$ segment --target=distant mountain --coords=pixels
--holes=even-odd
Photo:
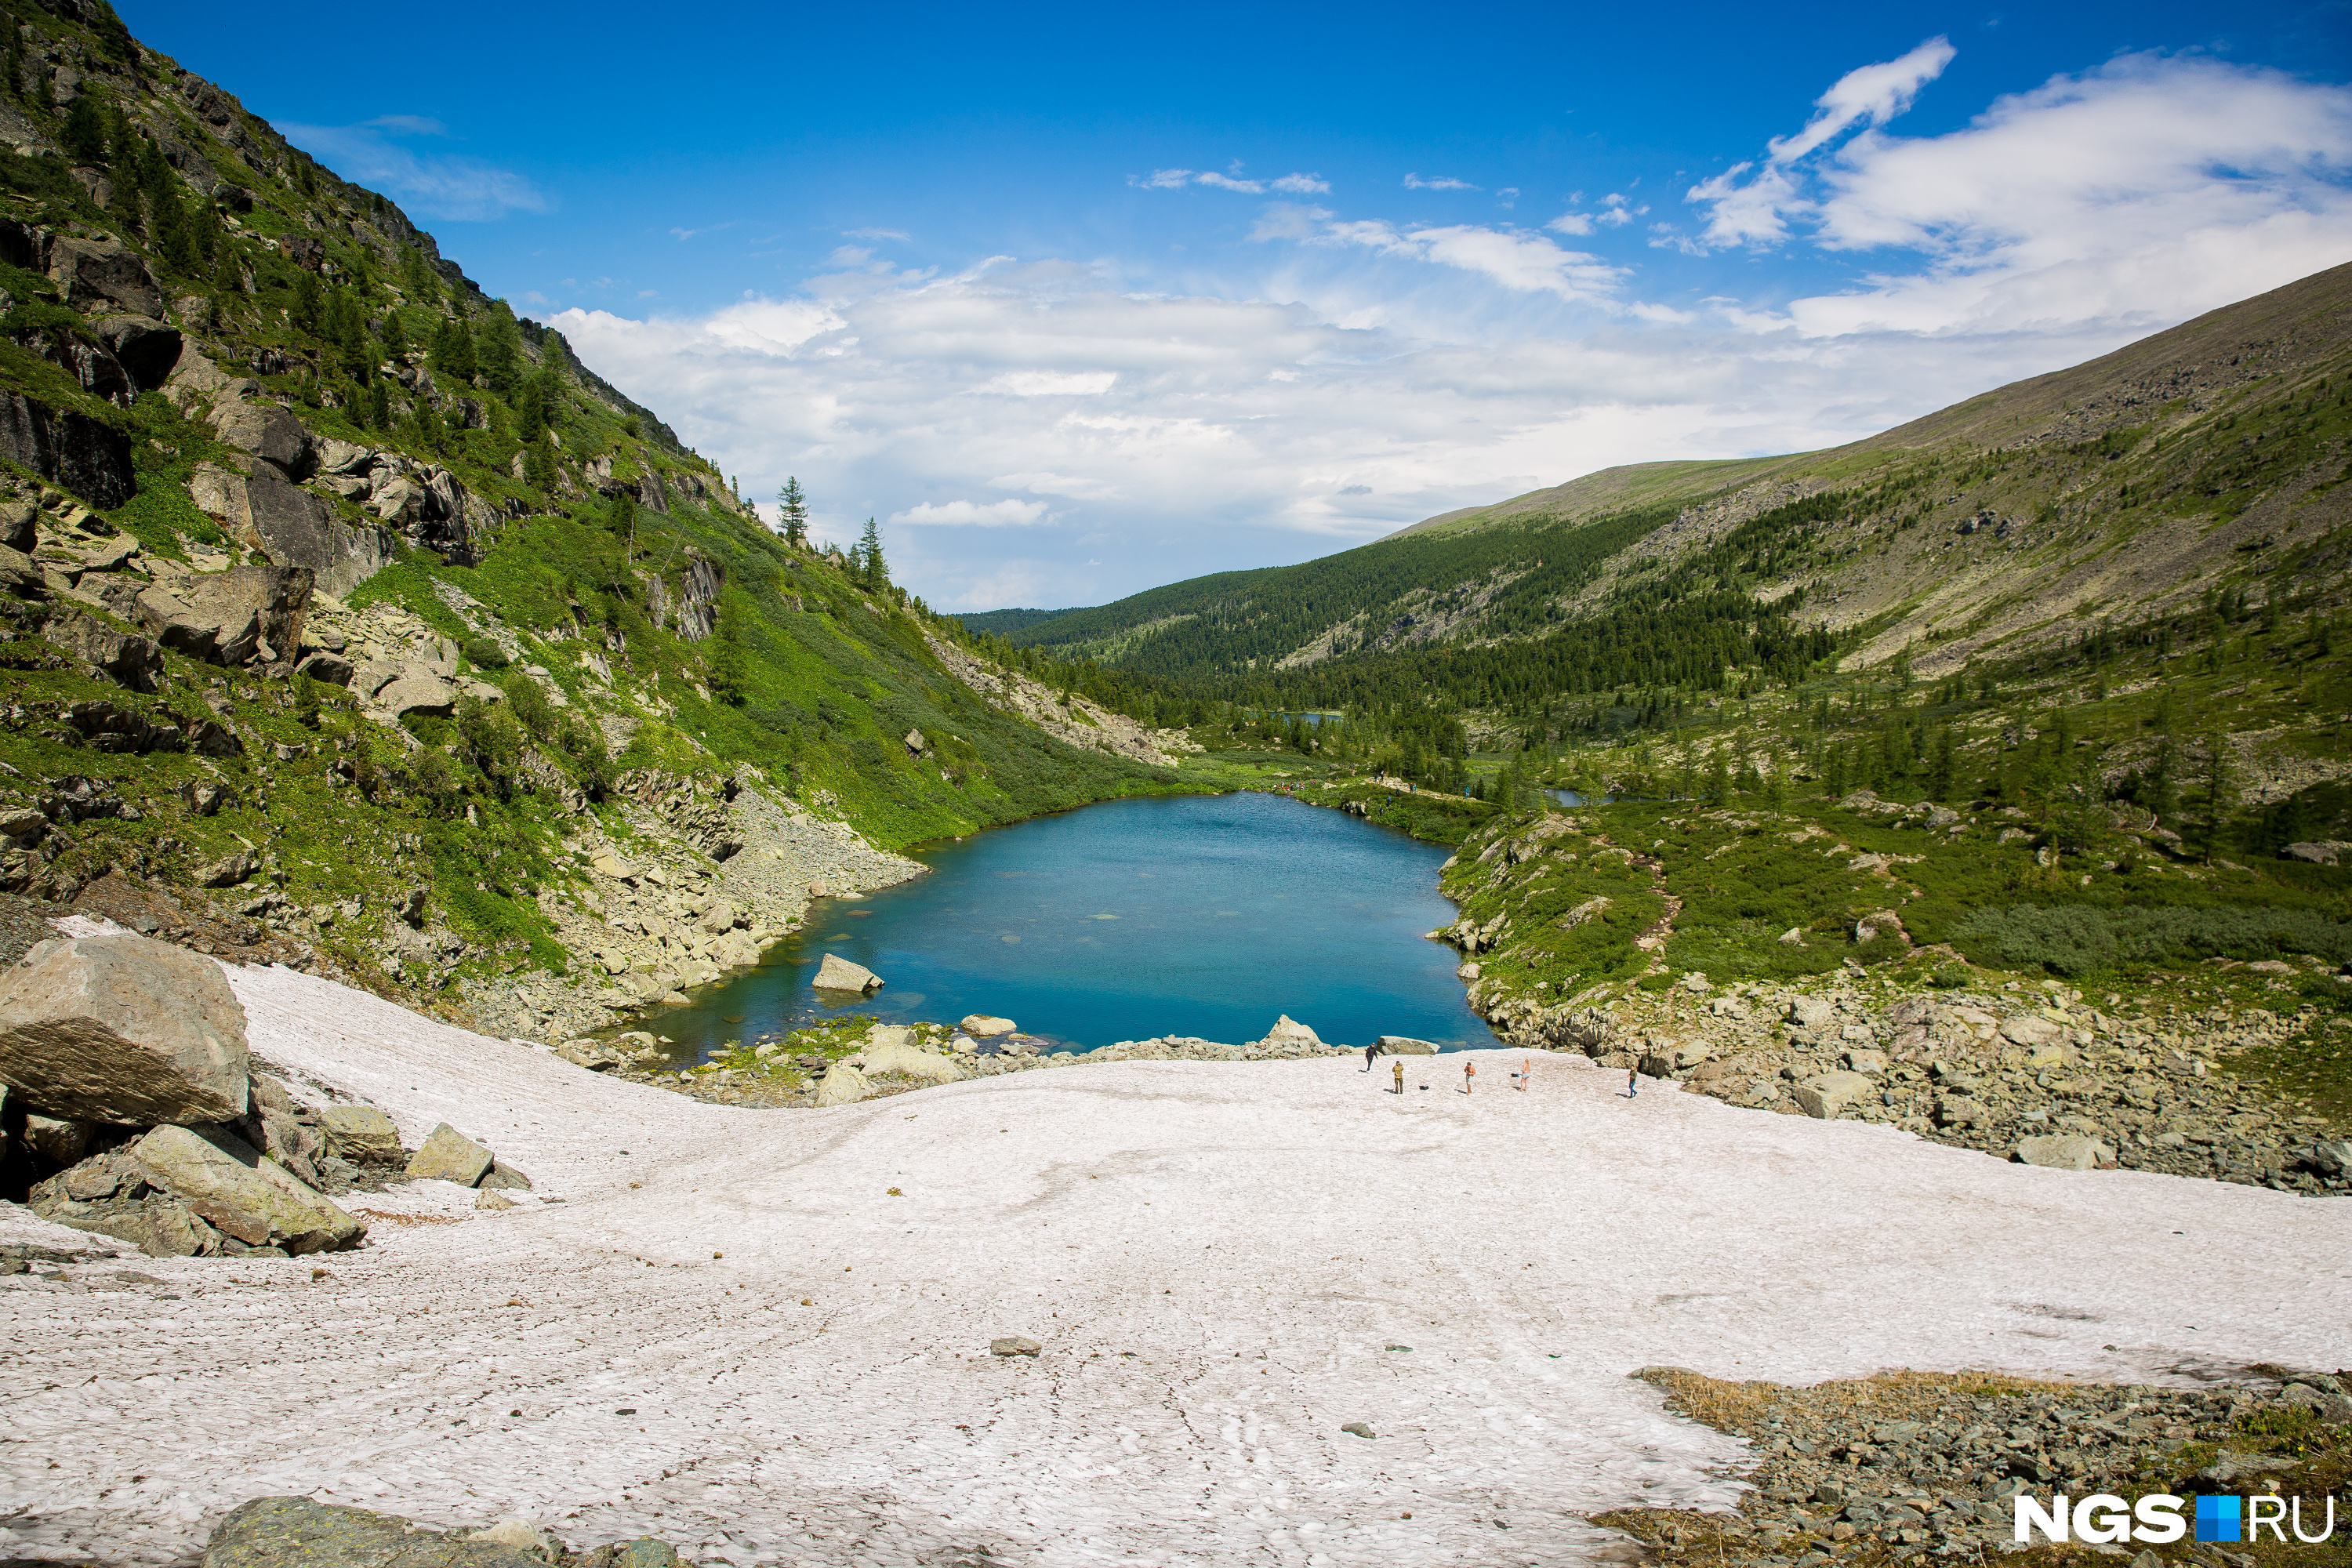
[[[2016,383],[1848,447],[1778,458],[1622,466],[1492,505],[1435,516],[1371,544],[1299,565],[1205,576],[1018,628],[1013,640],[1171,680],[1248,691],[1282,706],[1321,705],[1375,695],[1506,708],[1595,684],[1638,682],[1768,660],[1776,637],[1818,628],[1853,644],[1864,664],[1908,654],[1923,674],[2041,645],[2087,618],[2123,621],[2257,578],[2271,594],[2340,583],[2348,563],[2347,376],[2352,376],[2352,265],[2216,311],[2074,368]],[[1627,637],[1668,637],[1637,657]]]

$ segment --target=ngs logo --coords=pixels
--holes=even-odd
[[[2125,1542],[2160,1544],[2179,1541],[2189,1529],[2182,1512],[2189,1500],[2168,1494],[2148,1494],[2131,1501],[2108,1494],[2094,1494],[2070,1504],[2065,1494],[2053,1495],[2048,1508],[2023,1493],[2015,1496],[2013,1541],[2027,1544],[2036,1530],[2053,1542],[2078,1542],[2095,1545]],[[2283,1545],[2290,1530],[2297,1542],[2315,1546],[2329,1541],[2334,1530],[2334,1497],[2326,1498],[2323,1527],[2316,1535],[2304,1532],[2300,1498],[2202,1494],[2193,1498],[2196,1540],[2200,1542],[2252,1542],[2264,1528]]]

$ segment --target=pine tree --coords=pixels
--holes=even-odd
[[[526,443],[536,443],[546,429],[546,414],[542,382],[536,374],[524,381],[519,401],[517,412],[519,438]]]
[[[542,493],[552,492],[557,484],[558,469],[551,446],[545,440],[543,433],[526,447],[526,482]]]
[[[478,339],[478,368],[493,392],[511,402],[520,389],[519,331],[511,314],[501,305],[497,305]]]
[[[887,568],[875,520],[870,516],[858,542],[857,556],[858,578],[870,591],[880,592],[889,585]]]
[[[371,382],[368,392],[367,422],[370,427],[381,431],[388,431],[392,424],[389,388],[384,381],[378,379]]]
[[[383,358],[397,363],[404,360],[408,351],[408,343],[397,308],[387,308],[383,321],[381,331],[381,351]]]
[[[461,383],[470,385],[478,375],[478,364],[475,340],[468,325],[462,316],[452,322],[448,359],[448,372]]]
[[[320,323],[323,298],[318,277],[306,270],[299,277],[291,314],[294,323],[306,331],[315,331]]]
[[[807,540],[808,512],[804,495],[795,477],[789,477],[779,495],[779,524],[783,536],[788,542],[797,547],[805,547]]]
[[[69,107],[59,132],[59,144],[70,163],[98,167],[108,163],[106,118],[94,92],[84,90]]]

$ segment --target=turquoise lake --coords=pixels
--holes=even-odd
[[[840,1010],[899,1021],[952,1022],[972,1012],[1013,1017],[1024,1030],[1080,1049],[1167,1034],[1238,1042],[1262,1037],[1282,1013],[1313,1026],[1326,1041],[1360,1046],[1384,1032],[1456,1045],[1493,1043],[1487,1028],[1466,1006],[1453,950],[1424,936],[1455,917],[1435,883],[1447,851],[1339,813],[1277,796],[1244,794],[1105,803],[916,850],[929,874],[861,898],[815,900],[802,931],[769,952],[763,964],[704,990],[650,1026],[673,1040],[672,1059],[700,1060],[725,1040],[754,1041]],[[826,952],[867,966],[888,983],[878,994],[843,1005],[808,984]]]

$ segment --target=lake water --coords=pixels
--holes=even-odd
[[[801,931],[769,952],[764,963],[701,992],[650,1026],[674,1040],[673,1059],[699,1060],[725,1040],[754,1041],[840,1009],[898,1021],[952,1022],[971,1013],[994,1014],[1078,1049],[1172,1033],[1237,1043],[1258,1038],[1286,1012],[1330,1042],[1360,1045],[1385,1032],[1454,1045],[1492,1044],[1492,1035],[1466,1006],[1453,950],[1424,936],[1456,915],[1435,888],[1445,850],[1338,812],[1265,794],[1109,802],[917,850],[929,874],[857,900],[817,900]],[[867,966],[888,983],[875,995],[843,1004],[808,984],[826,952]]]

